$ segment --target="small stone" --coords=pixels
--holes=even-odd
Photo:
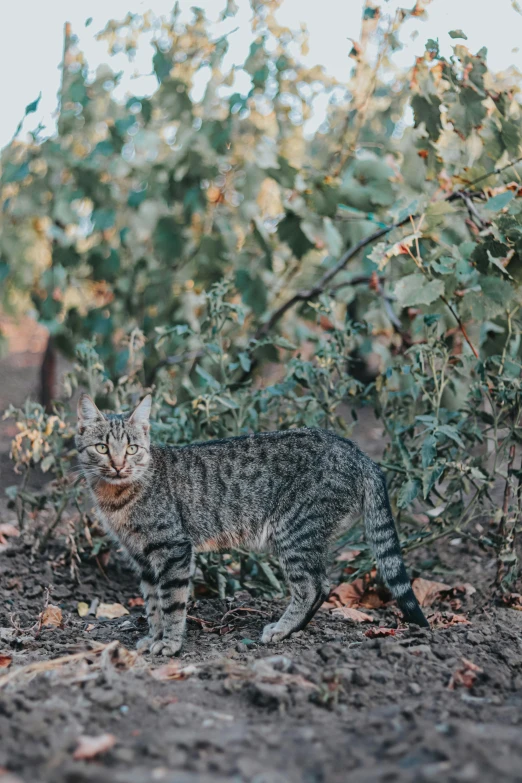
[[[370,682],[370,678],[369,674],[366,670],[362,669],[356,669],[353,675],[353,683],[358,686],[367,686]]]
[[[278,671],[287,672],[292,671],[293,667],[293,661],[289,657],[282,655],[275,655],[264,659],[272,668]]]
[[[122,695],[117,691],[110,689],[105,689],[98,687],[96,687],[88,694],[91,701],[108,709],[118,709],[122,706],[124,701]]]

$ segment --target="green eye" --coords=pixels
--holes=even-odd
[[[127,454],[132,455],[136,454],[138,450],[138,446],[136,445],[129,445],[126,450]]]
[[[95,446],[97,452],[101,454],[106,454],[108,451],[108,446],[105,444],[100,443]]]

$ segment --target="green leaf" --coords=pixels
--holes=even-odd
[[[242,297],[243,302],[252,309],[254,313],[258,316],[265,312],[267,305],[267,292],[266,287],[262,279],[258,275],[254,275],[247,269],[241,268],[236,271],[235,278],[235,284]]]
[[[168,78],[172,67],[172,60],[165,55],[162,51],[158,50],[153,57],[153,67],[159,82],[162,83]]]
[[[91,217],[95,230],[104,231],[114,226],[116,218],[116,211],[113,209],[95,209],[93,212]]]
[[[494,212],[498,212],[504,208],[512,201],[516,194],[512,191],[506,191],[495,196],[488,200],[488,202],[484,205],[484,209]]]
[[[217,380],[211,375],[202,367],[200,365],[196,365],[195,370],[198,375],[214,390],[218,390],[222,387]]]
[[[457,30],[453,30],[449,31],[449,36],[453,39],[462,39],[467,40],[467,37],[463,31],[459,29],[455,29]]]
[[[445,464],[439,464],[434,467],[433,470],[425,472],[423,475],[423,496],[426,500],[430,492],[444,472],[445,468]]]
[[[436,434],[440,433],[444,435],[454,441],[458,445],[462,448],[465,448],[465,445],[461,438],[459,433],[457,429],[450,425],[440,425],[435,430]]]
[[[437,97],[431,94],[429,98],[418,94],[411,99],[411,105],[413,110],[415,126],[416,128],[423,122],[430,138],[434,140],[438,139],[442,128],[440,112],[441,100]]]
[[[40,101],[42,96],[42,93],[40,92],[39,96],[32,102],[26,106],[25,111],[25,116],[26,116],[31,113],[35,113],[37,110]]]
[[[410,505],[417,496],[421,487],[420,482],[416,479],[408,479],[406,483],[403,484],[398,494],[397,504],[398,508],[403,509]]]
[[[163,217],[159,219],[153,234],[154,250],[163,261],[174,265],[182,252],[184,242],[181,231],[181,226],[171,217]]]
[[[428,435],[424,440],[421,450],[422,466],[423,468],[427,468],[432,464],[434,459],[436,455],[436,439],[434,435]]]
[[[277,336],[273,341],[276,346],[282,348],[289,350],[297,350],[297,346],[295,345],[285,338],[281,336]]]
[[[248,353],[244,352],[240,352],[238,355],[239,362],[244,372],[249,372],[251,367],[251,359]]]
[[[398,281],[395,287],[395,295],[402,307],[406,307],[422,305],[429,305],[438,299],[444,292],[444,285],[442,280],[437,280],[427,281],[424,275],[420,273],[415,273],[405,277]]]
[[[289,246],[296,258],[300,259],[310,250],[315,246],[312,243],[304,233],[301,228],[301,220],[294,212],[287,211],[284,219],[278,225],[277,232],[281,241],[286,242]]]

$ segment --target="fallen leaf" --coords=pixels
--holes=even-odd
[[[464,624],[471,625],[471,623],[465,616],[448,612],[436,612],[428,618],[432,629],[433,630],[438,630],[460,624]]]
[[[339,562],[349,562],[353,560],[360,554],[360,550],[353,549],[349,549],[342,552],[334,559]]]
[[[144,599],[141,597],[134,597],[136,598],[131,598],[128,600],[128,604],[131,608],[144,606]]]
[[[414,594],[422,607],[427,607],[432,605],[435,600],[439,597],[441,593],[450,590],[450,586],[444,583],[429,580],[421,578],[413,579],[412,586]]]
[[[364,636],[371,638],[376,638],[390,636],[395,636],[405,631],[407,629],[393,628],[378,627],[376,628],[371,628],[364,632]]]
[[[42,626],[47,627],[58,627],[62,626],[63,622],[63,617],[61,608],[55,605],[49,604],[44,610],[41,616],[41,622]]]
[[[13,525],[9,523],[0,523],[0,544],[6,544],[7,542],[6,537],[18,537],[20,534],[20,530]]]
[[[12,661],[12,657],[10,656],[0,654],[0,668],[5,668],[9,667]]]
[[[333,615],[341,616],[345,619],[350,620],[354,622],[360,623],[365,622],[373,622],[374,618],[367,614],[356,609],[345,606],[340,607],[336,607],[332,612]]]
[[[360,578],[350,583],[346,582],[342,583],[333,589],[329,597],[329,602],[337,606],[346,606],[354,608],[361,606],[366,608],[375,609],[382,606],[383,602],[376,591],[370,589],[362,578]]]
[[[473,687],[477,679],[478,674],[483,671],[482,668],[465,658],[462,658],[463,666],[457,669],[452,675],[447,689],[454,690],[456,686],[461,686],[469,689]]]
[[[133,667],[139,657],[139,655],[137,651],[130,650],[118,643],[114,648],[107,648],[107,650],[102,653],[102,656],[106,654],[112,666],[119,670],[127,670]]]
[[[507,593],[502,596],[502,601],[510,608],[520,611],[522,611],[522,595],[517,593]]]
[[[150,671],[151,675],[154,679],[162,681],[167,680],[181,680],[186,679],[195,673],[197,669],[194,665],[187,665],[183,666],[179,661],[173,661]]]
[[[89,605],[85,602],[79,602],[77,605],[77,610],[79,617],[83,617],[87,615],[89,611]]]
[[[469,597],[476,593],[476,589],[469,583],[462,583],[454,586],[450,588],[446,591],[442,591],[443,598],[450,597],[457,598],[457,596],[462,595]]]
[[[128,610],[122,605],[118,603],[114,603],[110,604],[100,603],[96,611],[96,618],[115,619],[129,614]]]
[[[95,625],[94,624],[90,624],[85,628],[86,632],[88,632],[92,631],[95,627]]]
[[[4,768],[0,768],[0,783],[24,783],[21,778]]]
[[[78,740],[78,745],[73,755],[74,760],[90,760],[101,754],[106,752],[112,748],[116,743],[116,739],[114,735],[109,733],[105,733],[97,736],[80,736]]]

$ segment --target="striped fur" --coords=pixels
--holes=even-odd
[[[382,472],[355,444],[328,431],[308,429],[266,433],[172,448],[150,445],[148,418],[151,398],[146,398],[129,418],[114,414],[102,415],[86,394],[80,399],[77,444],[80,462],[108,531],[119,541],[139,574],[150,626],[150,635],[138,644],[154,653],[176,654],[182,645],[190,580],[194,566],[194,553],[238,546],[255,550],[269,550],[277,554],[291,591],[291,602],[277,623],[264,627],[262,642],[278,642],[306,625],[329,592],[326,568],[330,540],[363,513],[367,539],[375,554],[378,569],[408,621],[426,626],[427,622],[412,591],[402,557]],[[105,454],[96,450],[100,443],[108,446]]]

